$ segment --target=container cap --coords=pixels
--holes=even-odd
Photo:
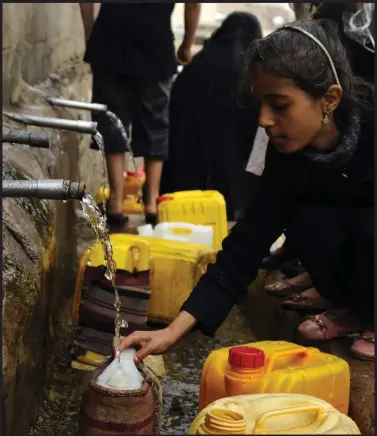
[[[232,347],[229,351],[228,361],[231,366],[239,368],[252,369],[257,369],[263,367],[265,363],[265,355],[263,351],[259,349],[251,347],[243,346],[236,347]]]
[[[163,195],[163,196],[158,197],[157,202],[157,204],[159,204],[165,201],[174,200],[174,197],[172,196],[167,196]]]

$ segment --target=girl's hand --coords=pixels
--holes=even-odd
[[[175,343],[174,336],[168,327],[164,329],[155,331],[136,331],[126,337],[121,339],[120,344],[120,351],[132,346],[139,347],[141,348],[136,352],[134,359],[135,363],[138,363],[151,354],[162,354]]]
[[[182,311],[172,323],[167,327],[161,330],[153,331],[137,331],[120,340],[120,352],[129,347],[134,346],[141,348],[135,353],[134,361],[137,363],[141,361],[150,354],[162,354],[179,340],[180,338],[194,327],[196,323],[196,319],[190,314],[188,312]]]

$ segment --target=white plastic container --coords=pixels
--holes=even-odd
[[[213,243],[213,228],[210,226],[190,224],[191,223],[175,222],[164,222],[156,225],[154,231],[150,225],[145,225],[137,228],[140,236],[160,238],[161,239],[175,240],[185,242],[193,243],[212,247]]]
[[[143,381],[143,377],[137,368],[133,360],[136,350],[131,348],[130,348],[120,352],[120,363],[117,358],[113,360],[97,378],[97,384],[102,387],[117,390],[137,390],[142,388]]]

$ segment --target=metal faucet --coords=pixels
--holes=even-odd
[[[97,123],[89,121],[63,119],[51,117],[45,117],[33,115],[4,112],[3,114],[10,119],[27,125],[31,125],[45,127],[55,128],[57,129],[74,131],[80,133],[97,134]]]
[[[50,133],[34,132],[16,131],[7,129],[3,129],[2,134],[2,143],[22,144],[27,145],[31,147],[46,148],[50,148],[50,143],[51,137]]]
[[[47,97],[46,99],[51,105],[56,106],[60,106],[69,108],[87,110],[93,112],[107,112],[108,109],[106,105],[97,103],[90,103],[84,102],[65,99],[61,98]]]
[[[84,182],[75,182],[67,180],[2,180],[2,197],[15,197],[19,198],[23,197],[30,198],[37,198],[47,200],[63,200],[74,199],[81,200],[84,196],[86,192],[86,188]]]

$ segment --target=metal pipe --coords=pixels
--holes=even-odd
[[[3,129],[2,134],[2,143],[22,144],[27,145],[31,147],[48,148],[50,147],[51,133],[34,132],[16,131],[7,129]]]
[[[49,200],[61,200],[76,199],[80,200],[84,197],[86,190],[84,182],[74,182],[67,180],[53,180],[3,180],[2,185],[2,191],[3,197],[15,197],[19,198],[23,197],[44,199]]]
[[[63,130],[67,130],[74,131],[80,133],[97,134],[97,123],[89,121],[77,120],[73,120],[63,119],[51,117],[45,117],[33,115],[10,113],[5,111],[3,114],[14,121],[29,125],[54,128]]]
[[[60,106],[69,108],[87,110],[93,112],[107,112],[108,109],[106,105],[97,103],[90,103],[78,101],[71,100],[60,98],[48,97],[47,100],[51,105],[56,106]]]

